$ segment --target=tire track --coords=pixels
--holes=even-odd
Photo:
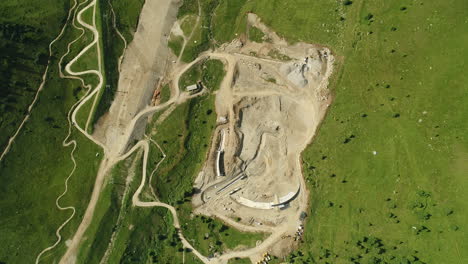
[[[118,35],[122,40],[124,44],[124,46],[122,54],[119,58],[118,68],[119,74],[121,70],[121,64],[123,60],[125,52],[125,51],[127,48],[127,42],[126,40],[117,27],[116,22],[116,15],[114,11],[113,7],[110,0],[108,0],[108,5],[110,6],[110,10],[112,15],[112,19],[113,27],[116,32]]]

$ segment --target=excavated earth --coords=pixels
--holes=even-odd
[[[229,54],[235,63],[232,81],[229,85],[222,86],[217,95],[216,104],[219,123],[215,133],[217,133],[207,161],[203,170],[196,179],[195,185],[200,191],[193,199],[196,213],[215,216],[242,230],[268,232],[280,237],[279,241],[265,245],[266,249],[276,255],[284,255],[293,244],[301,223],[301,213],[306,211],[308,195],[302,174],[300,155],[311,140],[330,103],[328,80],[333,70],[334,57],[327,48],[305,43],[289,44],[265,26],[255,14],[248,14],[248,26],[254,26],[263,31],[265,35],[263,44],[239,39],[223,46],[215,52]],[[256,255],[250,256],[253,261],[259,261],[261,252]]]
[[[123,151],[126,147],[127,139],[122,136],[127,126],[134,117],[138,113],[150,103],[153,92],[166,72],[168,58],[170,51],[167,45],[167,38],[172,26],[177,21],[177,13],[180,0],[160,0],[158,1],[145,1],[141,12],[138,26],[133,40],[125,51],[125,55],[122,62],[117,91],[115,98],[111,105],[109,112],[98,121],[94,136],[108,147],[111,152],[117,153]],[[142,136],[146,123],[144,119],[137,126],[133,134],[133,138],[138,138]]]

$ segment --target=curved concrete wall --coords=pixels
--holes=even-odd
[[[239,197],[236,201],[245,206],[258,209],[272,209],[279,206],[283,205],[289,202],[295,198],[298,194],[300,190],[300,186],[299,186],[296,192],[290,192],[284,196],[280,198],[279,199],[279,203],[269,202],[256,202],[243,197]]]

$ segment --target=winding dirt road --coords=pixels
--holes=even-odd
[[[96,1],[98,0],[93,0],[85,7],[78,13],[77,20],[79,24],[83,26],[89,30],[93,33],[93,41],[89,44],[74,58],[64,67],[67,73],[73,76],[82,76],[88,74],[95,74],[99,79],[98,85],[80,102],[72,114],[72,121],[74,125],[82,134],[105,150],[106,150],[106,146],[92,137],[87,131],[79,126],[76,120],[76,116],[80,108],[96,94],[99,92],[102,87],[103,83],[103,77],[101,71],[101,69],[97,70],[88,70],[77,72],[71,71],[71,66],[80,58],[90,49],[94,46],[98,47],[97,48],[97,55],[98,65],[102,65],[101,52],[100,46],[98,45],[99,37],[99,33],[96,28],[95,18],[96,16]],[[90,25],[83,21],[82,16],[87,9],[93,7],[93,25]]]
[[[146,173],[147,163],[149,152],[149,145],[148,140],[142,140],[137,144],[126,154],[119,158],[119,160],[123,160],[130,156],[134,151],[141,147],[144,151],[143,160],[142,176],[140,185],[132,197],[132,202],[133,206],[146,207],[163,207],[169,210],[173,217],[173,226],[177,229],[179,238],[180,238],[184,247],[191,249],[193,253],[205,263],[209,263],[209,260],[195,249],[185,238],[180,230],[180,225],[177,213],[174,207],[165,203],[159,202],[144,202],[139,199],[139,197],[145,185],[146,181]]]
[[[70,67],[92,47],[98,43],[99,38],[99,34],[96,29],[95,24],[96,4],[96,0],[91,2],[76,15],[76,11],[88,1],[85,1],[77,5],[77,1],[75,0],[74,5],[70,8],[66,23],[58,37],[50,44],[49,49],[51,55],[51,45],[60,38],[68,25],[73,13],[73,20],[72,24],[74,28],[80,30],[81,33],[78,37],[68,44],[67,51],[60,59],[58,65],[60,77],[80,80],[84,87],[84,80],[78,76],[81,76],[87,74],[96,74],[99,78],[99,85],[90,93],[91,87],[89,87],[84,97],[74,104],[70,110],[67,117],[69,127],[67,136],[62,143],[63,147],[73,146],[70,156],[73,163],[73,167],[66,179],[64,185],[65,186],[64,191],[56,200],[56,205],[59,210],[71,210],[72,214],[62,223],[56,231],[56,235],[57,239],[54,244],[46,248],[39,253],[36,258],[36,263],[38,263],[43,254],[53,249],[60,243],[62,238],[60,233],[64,226],[74,217],[76,211],[74,206],[61,207],[60,200],[68,191],[68,182],[74,173],[77,166],[74,154],[78,143],[74,140],[68,141],[71,135],[72,130],[72,126],[74,126],[84,135],[105,150],[105,146],[96,140],[78,125],[76,121],[76,115],[82,105],[91,98],[101,89],[103,80],[101,72],[96,70],[89,70],[78,72],[73,72]],[[75,24],[75,17],[79,24],[84,27],[93,32],[94,37],[93,41],[89,44],[73,59],[66,65],[65,70],[69,75],[67,76],[62,73],[61,68],[62,60],[70,53],[71,45],[76,42],[84,35],[85,31],[83,28]],[[88,24],[82,20],[82,13],[93,6],[93,25]],[[47,67],[40,89],[42,89],[45,82],[48,66]],[[101,65],[101,59],[99,45],[98,47],[98,57],[99,65]],[[29,116],[29,114],[25,119],[26,121]],[[35,102],[38,94],[36,94]]]

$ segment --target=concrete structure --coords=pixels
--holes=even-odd
[[[194,92],[198,90],[198,88],[197,84],[192,84],[194,85],[187,86],[186,89],[188,92]]]
[[[195,93],[201,90],[203,87],[201,83],[202,82],[198,82],[198,83],[190,85],[186,87],[186,90],[191,93]]]
[[[216,195],[220,194],[221,192],[238,181],[241,180],[245,179],[246,178],[244,174],[240,174],[240,175],[236,177],[223,187],[219,189],[216,193]]]
[[[300,190],[300,186],[299,186],[296,192],[290,192],[284,196],[279,198],[280,199],[276,202],[256,202],[243,197],[239,197],[236,201],[241,204],[248,207],[258,209],[272,209],[276,207],[281,208],[285,207],[285,205],[295,198],[299,192]]]

